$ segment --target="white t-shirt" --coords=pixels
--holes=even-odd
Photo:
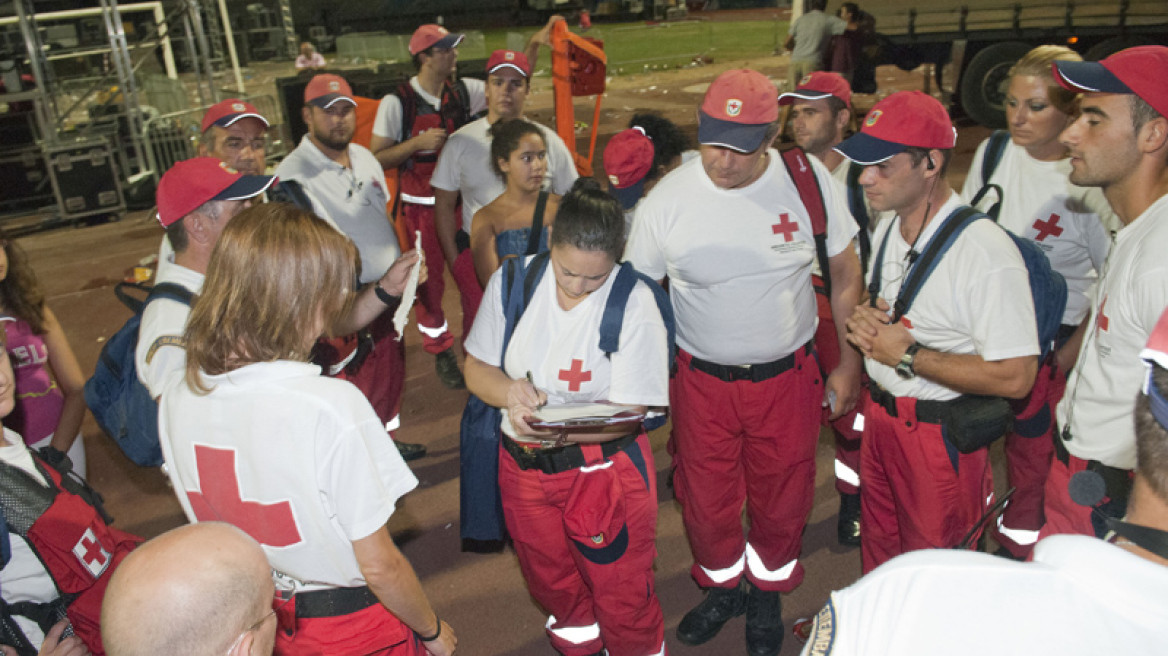
[[[1070,426],[1073,438],[1065,443],[1069,452],[1084,460],[1096,460],[1113,467],[1133,469],[1136,463],[1136,449],[1133,416],[1136,399],[1148,372],[1138,353],[1147,345],[1149,335],[1168,303],[1168,194],[1155,202],[1138,218],[1118,233],[1101,275],[1081,353],[1058,408],[1059,426]]]
[[[791,61],[813,61],[821,63],[828,48],[831,36],[845,33],[847,23],[836,16],[830,16],[821,10],[812,10],[796,19],[790,28],[790,35],[795,38],[795,46],[791,55]],[[797,84],[799,80],[793,80],[791,84]]]
[[[616,267],[602,286],[571,310],[563,311],[558,302],[552,262],[548,266],[513,334],[503,369],[513,378],[521,378],[531,371],[536,388],[547,392],[549,404],[599,401],[604,400],[627,405],[668,406],[669,357],[667,332],[651,290],[638,282],[629,297],[619,339],[620,349],[607,358],[598,345],[600,323],[616,274]],[[492,274],[466,345],[467,352],[488,365],[501,366],[501,350],[505,328],[505,314],[502,307],[502,274],[501,269]],[[505,407],[502,424],[504,432],[515,438]]]
[[[490,163],[490,147],[492,139],[488,131],[491,126],[485,116],[462,127],[446,140],[430,182],[434,188],[461,192],[463,221],[462,229],[470,234],[474,213],[497,198],[505,189],[504,182],[494,171]],[[544,126],[536,124],[542,133],[547,147],[547,172],[543,188],[559,195],[567,194],[578,176],[571,153],[558,135]]]
[[[356,144],[349,144],[350,169],[330,160],[305,134],[300,144],[276,169],[276,175],[282,179],[298,181],[308,193],[316,213],[330,220],[356,244],[361,258],[361,283],[369,283],[380,279],[401,254],[396,234],[387,213],[388,194],[385,188],[384,172],[379,162],[366,148]]]
[[[161,443],[170,478],[186,516],[192,521],[219,519],[239,526],[261,543],[273,569],[309,587],[365,585],[351,544],[381,529],[392,515],[397,499],[418,485],[364,395],[349,382],[321,376],[317,366],[301,362],[277,361],[248,365],[227,374],[203,377],[212,390],[206,395],[193,392],[180,374],[169,378],[160,402],[159,422]]]
[[[1008,234],[988,220],[979,220],[968,226],[939,261],[919,292],[905,317],[910,333],[917,342],[932,349],[949,353],[979,355],[984,361],[996,361],[1039,354],[1035,315],[1025,262]],[[873,238],[873,257],[868,279],[869,286],[876,271],[876,256],[886,233],[890,232],[881,277],[881,297],[893,306],[907,270],[909,246],[900,233],[901,220],[883,221]],[[909,380],[901,379],[892,368],[867,357],[865,365],[870,377],[893,395],[928,400],[948,400],[959,396],[958,392],[919,376]],[[925,227],[917,242],[917,252],[923,252],[946,218],[962,205],[961,198],[953,192]]]
[[[747,187],[729,190],[719,188],[707,177],[700,159],[685,163],[665,178],[639,203],[624,258],[652,279],[670,279],[670,293],[676,317],[678,346],[702,359],[726,365],[767,363],[790,354],[813,337],[818,321],[810,270],[816,257],[811,221],[777,151],[771,149],[764,175]],[[841,190],[824,165],[812,156],[809,160],[822,189],[827,210],[828,256],[835,256],[850,246],[857,230]]]
[[[53,601],[58,597],[56,585],[44,565],[25,539],[10,529],[11,560],[0,571],[0,591],[5,602],[11,604],[23,602],[46,603]],[[20,435],[4,427],[3,441],[0,445],[0,460],[27,473],[40,483],[45,484],[44,476],[35,468],[32,456]],[[38,650],[45,636],[36,623],[20,615],[15,615],[15,622]]]
[[[173,373],[185,370],[185,348],[175,342],[183,337],[190,314],[190,306],[169,298],[158,298],[150,303],[144,310],[139,328],[139,341],[134,355],[139,380],[149,391],[152,397],[157,398],[161,393],[165,382]],[[195,294],[200,293],[204,280],[204,275],[171,261],[159,268],[155,284],[175,283]],[[159,345],[150,353],[157,341]]]
[[[1087,314],[1089,303],[1087,293],[1101,269],[1111,244],[1110,231],[1116,231],[1121,227],[1099,188],[1085,188],[1074,185],[1068,179],[1071,167],[1068,159],[1046,162],[1033,159],[1024,149],[1007,140],[999,165],[991,177],[991,182],[1001,187],[1003,196],[998,222],[1013,233],[1031,240],[1047,254],[1053,269],[1063,275],[1068,285],[1068,300],[1062,323],[1077,326]],[[988,138],[978,148],[962,191],[965,202],[969,203],[983,186],[981,169]],[[996,193],[989,192],[978,208],[985,210],[998,200]]]
[[[372,129],[373,134],[380,137],[392,139],[395,143],[401,143],[402,121],[402,107],[400,98],[391,92],[382,98],[379,105]],[[466,88],[470,104],[469,115],[473,116],[487,109],[485,90],[485,82],[476,78],[460,78]],[[422,88],[416,75],[409,79],[409,84],[419,97],[437,111],[441,109],[441,98],[433,96]]]
[[[1044,539],[1035,547],[1033,563],[1020,563],[982,553],[945,550],[916,551],[896,557],[845,589],[835,592],[820,614],[802,656],[915,656],[919,655],[982,656],[986,654],[1083,656],[1094,655],[1156,656],[1164,654],[1168,639],[1168,569],[1093,537],[1062,535]]]

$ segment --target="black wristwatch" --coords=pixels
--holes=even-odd
[[[374,282],[375,295],[387,306],[391,307],[401,301],[400,297],[392,295],[380,286],[379,282]]]
[[[916,373],[914,369],[915,357],[918,351],[922,348],[921,344],[914,342],[907,349],[896,366],[895,370],[898,376],[905,380],[910,380],[916,377]]]

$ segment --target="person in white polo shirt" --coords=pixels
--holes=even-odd
[[[841,363],[824,381],[812,353],[817,311],[811,273],[817,255],[811,217],[780,154],[770,147],[778,132],[778,90],[763,74],[748,70],[730,70],[712,83],[699,110],[700,158],[681,165],[639,203],[624,257],[638,269],[657,281],[667,277],[676,317],[679,353],[670,391],[673,427],[674,485],[695,560],[691,573],[708,596],[681,621],[676,634],[684,644],[699,645],[713,638],[730,618],[746,613],[747,653],[759,656],[778,654],[783,638],[780,593],[793,591],[802,580],[801,539],[814,493],[814,456],[822,404],[834,397],[835,417],[852,409],[859,395],[860,358],[839,333]],[[798,165],[812,170],[826,206],[826,249],[833,282],[832,308],[841,325],[859,301],[862,284],[859,261],[850,245],[857,231],[843,197],[820,161],[798,153]],[[741,526],[744,503],[751,521],[748,535]]]
[[[281,179],[299,182],[312,203],[316,214],[331,221],[355,243],[361,258],[360,283],[371,287],[383,301],[382,311],[399,303],[379,285],[372,284],[382,278],[403,253],[386,209],[388,199],[382,167],[370,151],[351,142],[356,127],[355,103],[350,85],[338,75],[321,74],[314,76],[306,87],[302,117],[309,129],[298,147],[281,163],[276,172]],[[368,337],[372,342],[372,348],[362,361],[349,366],[344,363],[365,351],[357,342],[365,337],[334,340],[331,345],[338,351],[331,373],[352,380],[366,395],[391,433],[400,426],[400,403],[405,381],[404,342],[396,339],[391,312],[382,312],[368,326]],[[422,457],[426,454],[425,445],[396,442],[407,461]],[[354,330],[365,330],[364,324]]]
[[[172,246],[174,256],[158,272],[155,285],[177,285],[190,294],[198,294],[201,290],[211,253],[223,229],[231,219],[250,205],[252,199],[269,187],[275,178],[268,176],[243,175],[216,158],[200,157],[178,162],[161,177],[157,192],[158,220],[166,230],[165,240]],[[186,359],[182,338],[190,312],[190,305],[175,298],[163,297],[151,301],[143,311],[135,360],[139,379],[155,399],[159,396],[166,377],[183,368]]]
[[[395,545],[387,525],[398,499],[417,485],[370,404],[352,383],[321,375],[320,367],[306,362],[317,339],[345,314],[352,301],[359,257],[352,242],[313,214],[289,204],[267,203],[244,212],[226,227],[213,253],[203,291],[192,311],[186,332],[188,357],[184,370],[169,377],[160,401],[159,432],[170,481],[189,521],[225,521],[240,528],[263,546],[279,589],[296,594],[290,603],[280,605],[277,654],[366,654],[450,656],[457,642],[452,629],[438,618],[409,563]],[[402,294],[404,278],[388,292]]]
[[[482,296],[482,289],[475,272],[469,237],[474,213],[501,195],[506,187],[490,165],[490,127],[500,120],[523,118],[523,111],[530,84],[531,66],[526,54],[508,50],[499,50],[492,53],[487,64],[487,115],[464,126],[447,139],[431,179],[435,197],[435,223],[440,245],[460,293],[463,311],[464,336],[468,334]],[[547,148],[547,171],[544,186],[554,194],[564,195],[578,177],[571,154],[557,134],[540,125]],[[461,220],[455,215],[461,198]]]
[[[1078,108],[1078,95],[1056,84],[1051,68],[1053,61],[1083,61],[1079,55],[1065,46],[1043,45],[1030,52],[1011,68],[1006,100],[1006,114],[1009,131],[996,133],[978,147],[963,187],[962,197],[982,210],[996,213],[999,224],[1019,236],[1030,240],[1047,255],[1052,268],[1068,282],[1068,302],[1061,320],[1059,344],[1069,338],[1085,318],[1089,307],[1088,288],[1097,280],[1112,242],[1108,225],[1116,220],[1100,189],[1077,187],[1067,179],[1072,169],[1067,150],[1058,137],[1075,118]],[[1043,523],[1043,491],[1053,454],[1054,411],[1064,392],[1067,371],[1058,369],[1053,354],[1041,363],[1034,389],[1016,416],[1015,427],[1005,438],[1008,486],[1016,489],[998,520],[993,534],[1000,547],[998,554],[1023,560],[1029,556]]]
[[[874,256],[869,274],[869,303],[856,309],[847,323],[849,341],[863,353],[871,382],[862,440],[861,479],[863,571],[867,572],[899,554],[919,549],[956,547],[978,522],[992,499],[992,482],[987,447],[958,450],[956,419],[988,416],[1004,423],[1010,407],[1000,398],[1024,398],[1034,384],[1039,350],[1035,313],[1026,263],[1009,235],[987,218],[973,220],[935,261],[936,265],[906,309],[902,283],[921,274],[916,268],[948,223],[961,220],[963,200],[943,181],[957,137],[945,108],[936,99],[915,90],[891,94],[868,113],[861,131],[836,147],[843,155],[866,166],[860,178],[874,210],[895,210],[896,218],[881,222],[873,238]]]
[[[1098,62],[1055,61],[1054,78],[1066,88],[1083,94],[1079,117],[1062,133],[1061,140],[1070,149],[1071,184],[1100,188],[1123,225],[1101,271],[1088,318],[1069,341],[1062,361],[1075,363],[1057,413],[1059,432],[1055,441],[1055,455],[1045,490],[1045,523],[1040,536],[1062,533],[1099,534],[1099,522],[1089,509],[1073,504],[1066,489],[1071,476],[1085,469],[1101,472],[1109,486],[1101,510],[1106,515],[1122,516],[1137,452],[1130,418],[1134,396],[1143,380],[1143,370],[1137,356],[1168,300],[1168,150],[1168,88],[1160,82],[1168,72],[1168,47],[1152,46],[1127,49]]]
[[[835,592],[817,616],[802,656],[855,656],[871,654],[973,656],[988,654],[1057,654],[1071,656],[1114,654],[1149,656],[1162,654],[1168,639],[1168,492],[1168,312],[1163,315],[1136,362],[1145,371],[1142,391],[1136,394],[1133,420],[1138,456],[1131,499],[1125,521],[1106,520],[1107,541],[1072,534],[1043,538],[1033,550],[1033,562],[1017,563],[983,554],[940,550],[919,551],[897,557],[846,589]],[[1092,472],[1081,472],[1075,476],[1076,495],[1084,502],[1105,494],[1105,484]]]

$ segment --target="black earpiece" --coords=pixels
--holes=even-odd
[[[927,166],[927,170],[934,170],[935,168],[935,164],[933,159],[930,155],[926,158]]]

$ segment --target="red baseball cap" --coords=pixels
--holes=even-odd
[[[848,81],[839,74],[834,72],[816,71],[803,78],[793,92],[787,92],[780,95],[777,103],[781,106],[792,104],[796,99],[811,100],[818,100],[834,96],[850,107],[852,93]]]
[[[268,120],[262,116],[254,105],[238,99],[231,98],[222,101],[209,108],[205,114],[202,123],[201,131],[206,132],[211,126],[227,127],[244,118],[255,118],[263,122],[265,128],[270,127]]]
[[[491,55],[488,61],[486,70],[488,75],[492,74],[502,68],[511,68],[519,72],[525,77],[529,78],[531,74],[531,66],[525,54],[516,51],[506,50],[496,50]]]
[[[1163,82],[1168,75],[1168,46],[1139,46],[1120,51],[1098,62],[1074,61],[1055,61],[1052,65],[1055,79],[1062,86],[1075,92],[1095,92],[1121,94],[1134,94],[1152,106],[1160,115],[1168,117],[1168,86]]]
[[[609,190],[621,203],[625,210],[633,208],[643,194],[645,178],[652,167],[654,156],[654,145],[641,127],[633,127],[625,130],[612,137],[605,149],[603,158],[604,168],[610,183]]]
[[[947,112],[940,102],[931,96],[918,91],[901,91],[893,94],[876,104],[866,116],[860,132],[839,144],[835,150],[861,165],[873,165],[885,161],[911,147],[945,150],[955,148],[956,132]]]
[[[1148,398],[1152,416],[1168,431],[1168,401],[1165,397],[1166,390],[1159,389],[1153,378],[1157,366],[1163,369],[1168,369],[1168,311],[1165,311],[1152,331],[1146,346],[1139,354],[1148,369],[1148,374],[1142,391]]]
[[[718,76],[707,91],[699,112],[699,128],[698,139],[700,144],[724,147],[744,153],[754,152],[761,146],[769,126],[778,119],[777,88],[767,77],[756,71],[744,69],[728,70]]]
[[[275,176],[243,175],[220,160],[212,157],[197,157],[176,163],[162,176],[157,189],[156,198],[159,222],[166,227],[183,218],[205,203],[212,200],[241,200],[251,198],[265,191],[276,180]]]
[[[437,24],[427,24],[419,27],[413,34],[410,40],[408,48],[411,55],[416,55],[421,52],[433,47],[449,49],[456,47],[464,38],[464,34],[451,33],[442,26]]]
[[[313,77],[305,88],[305,103],[309,103],[321,108],[326,109],[339,101],[346,101],[354,105],[358,104],[352,99],[353,91],[345,79],[337,75],[329,74],[320,74]]]

